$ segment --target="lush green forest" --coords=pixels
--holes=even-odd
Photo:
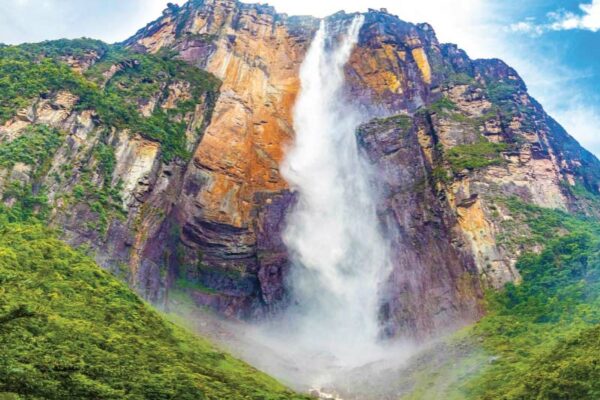
[[[514,199],[498,201],[510,210],[515,219],[509,222],[514,229],[504,245],[525,246],[543,245],[542,252],[528,252],[522,255],[516,265],[523,278],[521,284],[509,284],[501,291],[490,290],[486,297],[487,315],[478,323],[454,335],[442,346],[451,356],[444,358],[442,364],[438,364],[440,357],[434,356],[407,379],[416,379],[410,399],[426,399],[443,389],[448,399],[515,400],[544,399],[600,399],[600,222],[594,219],[529,205]]]
[[[540,254],[527,253],[520,258],[517,265],[524,281],[518,285],[510,284],[501,292],[488,294],[489,314],[474,329],[475,334],[482,337],[485,349],[496,357],[495,362],[468,386],[473,398],[490,399],[591,399],[600,397],[600,349],[597,345],[600,338],[600,224],[594,220],[570,215],[559,211],[542,209],[512,200],[507,203],[514,213],[527,222],[531,233],[514,239],[542,243],[544,247]]]
[[[66,245],[56,238],[55,233],[37,222],[11,222],[4,213],[0,218],[0,369],[0,398],[7,399],[287,399],[300,398],[266,375],[218,350],[204,340],[196,337],[167,321],[142,301],[124,284],[97,266],[89,256]]]

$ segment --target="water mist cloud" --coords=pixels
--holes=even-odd
[[[355,131],[364,118],[344,95],[344,67],[357,40],[363,17],[358,14],[353,20],[333,19],[323,22],[310,47],[300,71],[301,87],[294,112],[295,141],[289,150],[281,168],[283,174],[298,197],[298,203],[288,216],[284,239],[291,256],[292,266],[288,283],[293,304],[280,317],[246,332],[247,339],[269,350],[270,356],[246,353],[245,357],[279,378],[297,385],[320,386],[331,382],[354,368],[385,359],[393,359],[396,364],[406,359],[407,347],[380,343],[378,316],[381,283],[389,275],[388,244],[380,231],[376,211],[377,195],[372,186],[372,168],[359,154]]]

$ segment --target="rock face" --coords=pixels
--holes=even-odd
[[[73,54],[76,48],[82,51],[68,57],[71,61],[80,58],[86,62],[68,63],[74,72],[61,71],[72,83],[70,89],[58,90],[50,86],[26,108],[20,110],[0,126],[2,156],[0,192],[6,204],[40,202],[47,199],[50,223],[60,228],[69,244],[90,246],[100,264],[126,279],[148,299],[156,302],[165,297],[172,278],[168,270],[169,253],[178,243],[178,232],[165,231],[175,202],[180,195],[188,164],[182,153],[195,149],[210,119],[218,93],[218,80],[211,75],[198,69],[192,69],[194,76],[185,76],[190,67],[183,63],[168,62],[158,57],[151,58],[104,46],[104,52],[89,51],[87,47],[96,48],[96,43],[59,41],[41,45],[28,51],[48,64],[63,63],[61,53]],[[17,177],[14,172],[22,168],[11,160],[25,158],[27,169]],[[169,128],[170,140],[147,131]],[[50,148],[42,139],[41,135],[55,137]],[[23,69],[36,70],[34,63],[25,65]],[[48,131],[37,132],[35,127],[49,127]],[[153,122],[145,125],[141,116],[147,118]],[[5,57],[10,60],[13,54],[7,53]],[[179,152],[175,158],[170,154]]]
[[[278,169],[293,136],[292,108],[299,89],[299,68],[320,22],[315,18],[278,15],[272,7],[239,3],[234,0],[192,0],[180,7],[171,5],[162,15],[123,44],[133,56],[115,58],[95,48],[82,54],[71,52],[60,60],[79,74],[97,70],[99,86],[130,95],[132,84],[151,85],[150,95],[135,94],[134,104],[143,119],[166,115],[176,123],[185,123],[184,151],[172,152],[170,142],[112,125],[98,110],[81,108],[79,95],[65,90],[42,94],[0,127],[0,137],[4,145],[25,134],[32,125],[46,124],[67,134],[43,173],[34,173],[28,164],[5,165],[0,178],[5,204],[13,202],[7,191],[11,182],[33,182],[47,188],[53,224],[65,227],[65,238],[72,244],[90,244],[102,265],[124,275],[144,297],[162,304],[172,290],[185,290],[198,306],[207,306],[235,318],[261,318],[286,306],[285,278],[290,267],[281,235],[287,211],[296,201]],[[508,238],[512,233],[510,213],[501,200],[511,196],[539,206],[593,214],[600,183],[600,161],[583,149],[530,97],[517,73],[499,60],[472,60],[454,45],[439,43],[429,24],[409,24],[384,11],[369,11],[346,69],[346,93],[362,110],[365,123],[357,130],[357,140],[365,156],[379,171],[376,184],[384,194],[378,206],[381,223],[392,245],[393,269],[384,288],[380,317],[386,336],[411,334],[422,338],[478,318],[485,312],[480,303],[484,289],[520,279],[514,260],[525,248],[512,246]],[[145,70],[143,56],[158,60],[174,57],[219,78],[219,89],[197,88],[192,72],[186,80],[161,71],[150,82],[122,79],[131,71]],[[97,201],[77,201],[81,190],[104,185],[113,191],[97,193]],[[101,154],[107,147],[115,155],[107,178]],[[354,15],[339,13],[327,19],[331,24],[346,24]],[[103,220],[101,229],[89,227],[95,219]]]
[[[278,237],[283,225],[283,213],[290,199],[286,184],[279,172],[279,165],[283,158],[285,146],[293,139],[292,109],[299,87],[299,67],[318,23],[315,19],[286,18],[267,6],[247,5],[228,0],[211,0],[202,2],[192,1],[180,8],[169,11],[162,18],[147,26],[126,42],[128,46],[154,53],[165,47],[178,52],[180,58],[212,73],[222,80],[221,93],[211,121],[201,142],[194,152],[193,161],[184,177],[184,189],[176,205],[175,218],[182,227],[181,241],[186,250],[183,263],[201,267],[181,272],[218,293],[196,293],[195,299],[198,304],[214,306],[226,315],[246,317],[261,314],[283,299],[283,274],[287,267],[285,249]]]
[[[430,333],[460,325],[483,312],[478,302],[481,297],[479,277],[473,257],[458,227],[458,218],[437,189],[429,183],[432,167],[420,142],[417,124],[413,124],[407,116],[377,119],[360,127],[359,142],[369,159],[380,172],[378,184],[383,194],[378,212],[385,228],[385,232],[391,243],[391,257],[394,267],[385,289],[386,294],[380,317],[385,323],[386,334],[393,336],[400,334]]]

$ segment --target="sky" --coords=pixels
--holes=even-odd
[[[411,22],[428,22],[434,27],[441,42],[454,42],[467,51],[472,58],[501,58],[516,69],[528,85],[530,92],[545,108],[560,123],[588,149],[600,156],[600,0],[270,0],[278,11],[290,14],[306,14],[322,17],[343,9],[349,12],[384,7],[401,18]],[[0,42],[12,44],[60,38],[92,37],[111,42],[124,40],[146,24],[160,16],[168,1],[164,0],[0,0]],[[171,2],[182,4],[183,0]]]

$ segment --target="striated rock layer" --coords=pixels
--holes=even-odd
[[[286,251],[279,237],[283,222],[283,216],[292,198],[279,171],[285,147],[293,138],[292,109],[299,87],[299,67],[319,21],[311,18],[287,18],[268,6],[247,5],[231,1],[192,1],[180,8],[172,8],[126,42],[132,48],[155,53],[166,47],[177,52],[180,58],[212,73],[223,81],[212,119],[184,177],[183,190],[175,207],[174,218],[181,227],[181,242],[186,249],[183,264],[191,267],[178,266],[180,275],[196,281],[210,290],[195,290],[192,296],[198,304],[211,306],[228,315],[242,317],[257,316],[281,302],[284,296],[283,279],[287,265]]]
[[[65,227],[65,236],[72,244],[90,243],[102,265],[123,273],[140,293],[153,302],[164,303],[170,292],[183,290],[200,306],[208,306],[225,315],[238,318],[261,318],[284,307],[287,300],[285,281],[290,265],[281,237],[286,213],[296,200],[278,170],[293,135],[292,110],[299,87],[299,68],[320,21],[309,17],[288,17],[268,6],[243,4],[233,0],[192,0],[180,7],[172,5],[162,15],[123,44],[130,52],[182,60],[219,78],[218,96],[209,89],[196,99],[192,81],[158,74],[156,95],[136,99],[140,114],[148,118],[158,111],[172,112],[192,100],[195,108],[176,118],[186,124],[185,147],[192,157],[165,158],[166,144],[139,133],[107,126],[93,109],[80,110],[78,96],[66,90],[43,95],[0,127],[2,142],[12,141],[31,125],[47,124],[68,133],[66,146],[59,147],[41,181],[48,189],[54,224]],[[600,161],[577,144],[528,94],[518,74],[499,60],[472,60],[454,45],[439,43],[430,25],[406,23],[385,11],[366,12],[365,21],[346,69],[346,95],[361,108],[365,122],[357,131],[357,140],[366,158],[380,171],[375,184],[383,194],[378,207],[382,228],[391,242],[393,270],[385,283],[380,315],[385,334],[424,336],[480,318],[484,311],[480,302],[484,287],[497,287],[520,278],[514,265],[516,258],[525,248],[508,240],[516,231],[504,199],[513,195],[527,203],[569,211],[594,213],[600,182]],[[75,164],[81,170],[99,170],[101,158],[89,156],[99,141],[112,148],[116,159],[108,181],[120,196],[122,211],[110,214],[103,234],[87,226],[99,215],[96,205],[73,201],[60,193],[77,193],[84,176],[77,172],[64,181],[64,164]],[[63,61],[80,74],[103,63],[101,84],[107,87],[126,72],[139,69],[135,56],[115,63],[95,49],[82,55],[71,54]],[[18,164],[2,170],[0,185],[5,192],[10,182],[34,179],[27,166]],[[353,17],[341,12],[327,19],[329,24],[347,24]],[[99,184],[104,178],[97,172],[85,179]],[[118,81],[118,88],[127,94],[129,81]]]
[[[528,94],[517,73],[498,60],[471,60],[454,45],[439,44],[431,26],[409,24],[385,12],[367,12],[358,44],[346,69],[348,95],[359,103],[366,119],[407,115],[387,120],[378,119],[360,128],[359,140],[370,160],[378,167],[385,196],[380,205],[381,221],[392,243],[394,270],[388,280],[381,316],[387,335],[419,332],[424,334],[475,319],[483,313],[480,301],[484,285],[497,287],[520,278],[513,265],[521,249],[509,249],[499,241],[507,211],[496,205],[496,197],[514,195],[537,205],[574,211],[584,207],[569,188],[579,183],[597,194],[600,164],[561,129]],[[258,291],[251,294],[250,285],[240,285],[216,272],[200,278],[204,284],[220,293],[198,295],[196,300],[239,315],[239,305],[270,309],[284,299],[287,258],[279,237],[286,208],[293,199],[277,171],[286,145],[292,138],[291,106],[298,87],[298,68],[317,25],[314,19],[298,19],[276,14],[270,7],[209,0],[176,8],[135,35],[128,43],[154,53],[164,46],[179,52],[181,58],[212,71],[225,82],[207,135],[196,151],[194,166],[186,175],[187,183],[196,182],[180,203],[184,243],[203,252],[203,266],[248,274],[257,280]],[[454,147],[469,153],[480,142],[503,143],[496,155],[485,154],[475,168],[453,166],[447,154]],[[339,13],[329,19],[330,24],[344,24],[353,16]],[[247,293],[231,291],[231,286],[247,288]]]

